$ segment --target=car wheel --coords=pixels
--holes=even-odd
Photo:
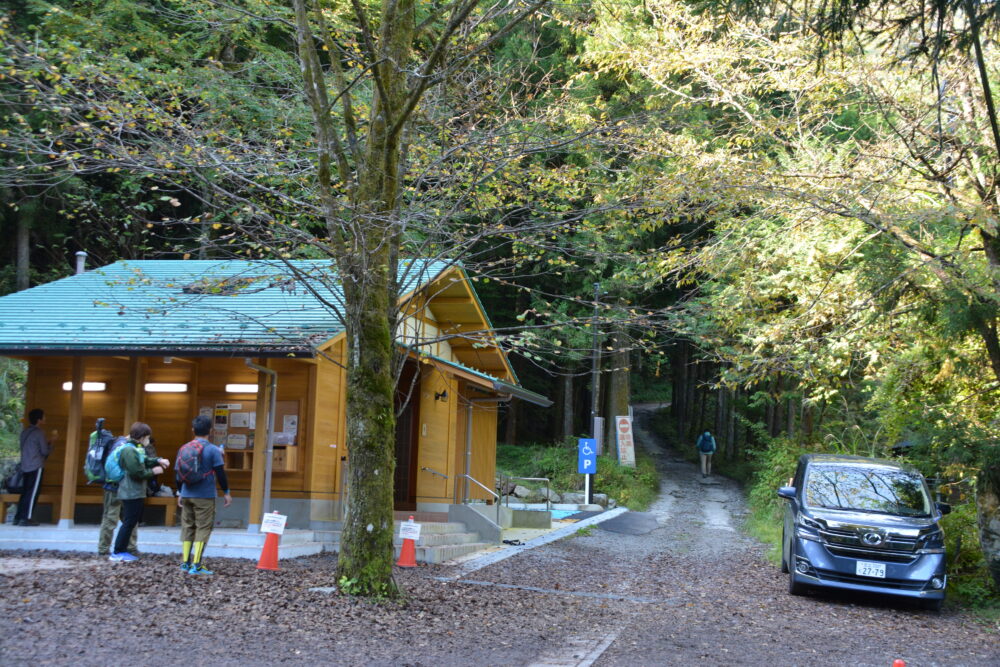
[[[800,596],[804,594],[806,589],[805,585],[800,583],[795,580],[795,573],[794,569],[795,557],[793,545],[789,545],[789,556],[786,565],[788,572],[788,592],[792,595]]]
[[[789,573],[789,567],[787,559],[785,557],[785,545],[786,543],[784,529],[782,533],[781,550],[781,573]]]

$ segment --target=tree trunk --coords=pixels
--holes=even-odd
[[[777,387],[777,378],[773,378],[769,385],[767,393],[766,418],[766,431],[770,437],[776,436],[775,429],[776,419],[777,415],[775,394]]]
[[[795,398],[793,396],[789,396],[786,400],[785,409],[786,421],[785,430],[786,434],[789,439],[794,439],[796,422]]]
[[[808,443],[812,442],[814,429],[814,406],[810,403],[803,402],[803,438],[804,442]]]
[[[574,401],[574,388],[573,375],[571,371],[567,370],[563,376],[560,385],[558,412],[556,413],[560,415],[560,429],[558,436],[561,441],[565,441],[571,439],[574,433],[573,427],[574,421],[574,415],[573,411]]]
[[[518,438],[517,434],[520,408],[520,401],[514,400],[508,404],[504,434],[504,441],[506,444],[513,445],[517,444]]]
[[[347,436],[349,456],[349,504],[344,524],[338,561],[337,580],[351,582],[346,592],[393,597],[398,592],[392,576],[393,553],[393,483],[395,471],[395,418],[393,401],[392,342],[386,314],[389,306],[388,273],[384,270],[379,277],[380,286],[371,284],[373,276],[358,276],[368,281],[367,300],[348,317],[347,336],[348,361],[347,414]],[[347,295],[355,291],[350,280],[344,280],[347,303],[355,302],[357,295]]]
[[[995,460],[992,464],[988,463],[978,475],[976,499],[980,542],[986,564],[996,589],[1000,590],[1000,465]]]
[[[615,451],[616,429],[614,421],[615,417],[628,415],[630,393],[629,380],[629,354],[626,348],[625,332],[618,328],[612,337],[613,351],[610,356],[610,368],[606,374],[607,380],[604,384],[607,386],[605,405],[605,425],[604,432],[607,452]]]
[[[733,460],[737,451],[736,442],[736,416],[735,405],[739,395],[738,390],[728,389],[727,392],[726,429],[726,460]]]
[[[16,244],[15,291],[21,291],[27,289],[30,285],[30,228],[27,221],[23,215],[17,215]]]
[[[724,450],[726,444],[724,436],[725,431],[726,409],[726,394],[727,390],[723,387],[719,387],[714,393],[715,397],[715,415],[713,431],[717,442],[717,446],[720,452]]]

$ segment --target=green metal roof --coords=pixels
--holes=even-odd
[[[483,379],[491,384],[493,390],[503,394],[509,394],[513,396],[543,407],[548,407],[552,406],[552,401],[543,395],[525,389],[519,385],[498,379],[484,372],[444,358],[436,355],[428,355],[433,359],[442,364],[456,368]]]
[[[0,298],[0,354],[164,354],[204,356],[311,356],[314,349],[342,332],[344,327],[337,313],[344,300],[334,264],[328,260],[275,261],[197,260],[126,260]],[[399,279],[402,294],[414,291],[450,267],[449,263],[425,260],[400,262]]]

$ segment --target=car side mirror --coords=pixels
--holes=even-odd
[[[791,486],[785,486],[779,488],[777,492],[778,496],[785,499],[792,500],[795,498],[796,492],[796,488]]]
[[[949,514],[952,508],[950,504],[942,502],[937,502],[935,504],[939,512],[943,515]]]

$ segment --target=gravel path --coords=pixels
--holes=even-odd
[[[639,443],[656,453],[664,476],[663,492],[648,512],[589,529],[590,534],[546,544],[464,576],[458,566],[432,566],[398,571],[397,579],[409,594],[402,604],[377,604],[308,590],[333,584],[335,555],[283,561],[279,572],[258,572],[253,562],[216,559],[208,564],[216,570],[214,578],[184,575],[169,556],[146,556],[137,564],[116,564],[79,554],[4,552],[0,558],[45,562],[50,569],[22,567],[0,577],[0,666],[141,664],[160,665],[368,664],[383,665],[671,665],[675,664],[886,665],[901,657],[910,665],[1000,665],[999,636],[966,616],[949,610],[939,615],[880,599],[788,596],[779,569],[763,560],[764,548],[739,532],[745,509],[738,487],[723,478],[703,483],[692,465],[675,457],[639,428]],[[72,567],[53,570],[51,558]]]

